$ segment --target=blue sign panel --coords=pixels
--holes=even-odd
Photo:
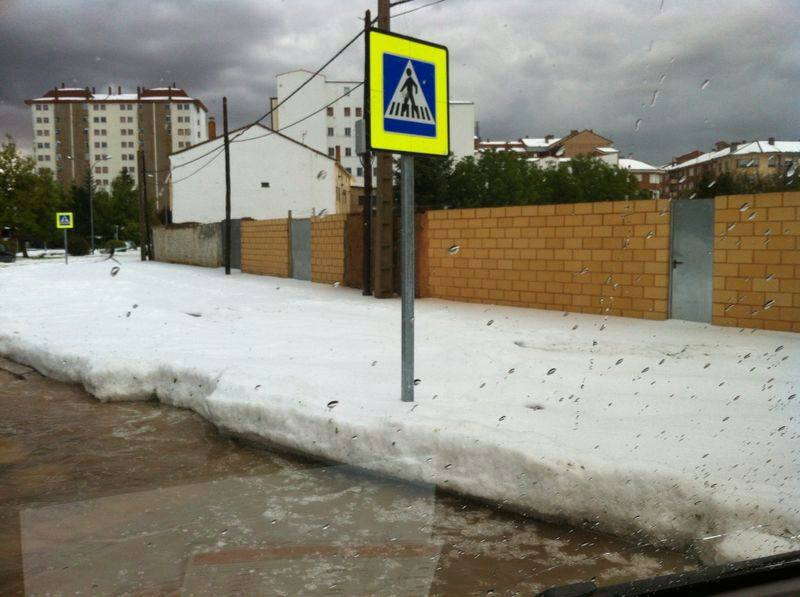
[[[383,97],[384,131],[432,138],[436,138],[436,109],[435,68],[434,64],[388,53],[383,53]]]

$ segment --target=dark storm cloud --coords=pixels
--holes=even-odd
[[[439,41],[450,47],[452,96],[475,101],[482,135],[495,138],[564,133],[574,128],[591,128],[613,139],[622,152],[657,163],[695,147],[707,148],[717,139],[800,138],[800,40],[794,28],[800,20],[800,2],[758,0],[708,0],[704,2],[645,0],[619,2],[532,0],[451,0],[395,19],[392,27],[399,32]],[[212,113],[219,113],[221,95],[228,95],[234,126],[261,115],[275,89],[275,74],[298,67],[315,68],[357,31],[364,8],[374,8],[374,1],[328,0],[194,2],[184,1],[35,2],[14,0],[0,4],[0,133],[11,132],[25,148],[31,146],[30,114],[22,102],[57,84],[134,87],[176,83],[206,102]],[[360,44],[329,69],[334,78],[360,78]],[[416,0],[394,12],[425,4],[430,0]]]

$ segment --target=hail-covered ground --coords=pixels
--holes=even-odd
[[[81,383],[100,400],[157,400],[196,411],[225,431],[332,461],[345,462],[404,479],[427,482],[547,518],[582,524],[645,541],[694,548],[708,563],[743,559],[800,548],[800,335],[672,321],[661,322],[469,304],[427,299],[416,303],[416,402],[400,402],[400,301],[375,299],[348,288],[236,273],[226,278],[222,270],[136,261],[131,255],[116,264],[99,257],[37,263],[36,267],[0,267],[0,355],[35,367],[50,377]]]

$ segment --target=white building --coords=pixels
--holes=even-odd
[[[354,185],[363,186],[363,166],[356,152],[355,139],[356,121],[363,117],[363,87],[357,87],[359,81],[328,80],[324,75],[316,75],[306,86],[273,113],[272,128],[333,157],[337,147],[341,147],[342,165],[356,177]],[[475,106],[471,101],[451,101],[450,106],[450,141],[451,151],[456,159],[474,155]],[[303,83],[313,73],[300,69],[277,75],[277,97],[272,98],[272,107],[283,101]],[[340,97],[339,101],[325,110],[320,108]]]
[[[334,159],[283,134],[274,132],[261,125],[254,125],[238,135],[241,128],[230,132],[231,194],[232,218],[248,218],[261,219],[285,218],[290,209],[295,217],[306,217],[324,210],[331,214],[343,210],[348,199],[351,178]],[[214,158],[214,151],[221,151],[224,144],[223,136],[170,155],[173,205],[172,219],[174,223],[194,222],[205,223],[219,222],[225,218],[225,160],[221,153]]]
[[[620,168],[629,170],[637,180],[640,188],[649,192],[651,197],[656,199],[661,198],[664,170],[641,161],[628,158],[619,158],[619,165]]]
[[[90,168],[96,188],[108,189],[114,178],[124,171],[130,172],[135,181],[138,168],[137,153],[140,148],[144,151],[147,170],[157,174],[148,179],[148,193],[160,207],[165,207],[168,200],[168,186],[166,182],[169,154],[209,139],[207,109],[201,100],[189,96],[184,90],[176,87],[138,88],[136,93],[122,93],[122,89],[108,87],[106,94],[89,88],[68,88],[63,85],[59,88],[53,88],[40,97],[25,101],[31,108],[34,158],[40,169],[49,168],[63,186],[82,185]]]

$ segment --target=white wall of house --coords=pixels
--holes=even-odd
[[[230,144],[231,162],[231,201],[233,218],[269,219],[286,217],[288,210],[293,210],[293,217],[307,217],[324,209],[329,213],[335,213],[336,162],[322,154],[261,126],[253,126]],[[209,162],[214,154],[182,167],[185,163],[222,146],[224,140],[218,138],[170,156],[174,223],[193,222],[208,223],[221,221],[225,216],[225,162],[223,154]],[[188,176],[205,163],[209,164],[194,175]]]
[[[452,101],[450,104],[450,149],[456,161],[468,156],[471,157],[475,155],[474,143],[475,127],[475,107],[473,102],[469,101]]]

